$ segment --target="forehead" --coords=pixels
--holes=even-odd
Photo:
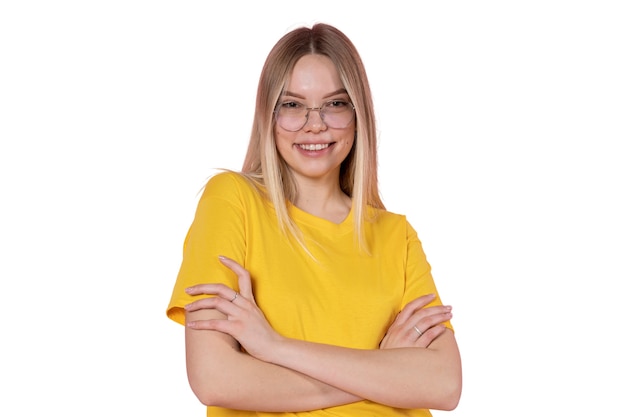
[[[312,54],[304,56],[297,61],[287,82],[286,90],[300,95],[311,94],[324,94],[329,92],[336,91],[344,87],[339,75],[336,65],[327,56],[316,54]]]

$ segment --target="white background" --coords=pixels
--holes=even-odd
[[[193,216],[198,192],[214,167],[240,168],[248,141],[258,77],[264,58],[278,38],[296,26],[322,21],[337,25],[355,42],[366,64],[374,93],[380,132],[380,182],[387,209],[407,214],[422,239],[444,302],[454,305],[456,331],[464,361],[464,393],[454,416],[492,416],[623,415],[624,359],[622,285],[626,278],[625,243],[626,15],[617,1],[438,1],[422,2],[308,1],[15,1],[0,2],[0,300],[2,341],[0,359],[0,416],[133,416],[202,416],[204,411],[188,388],[184,367],[183,328],[165,318],[165,310],[181,259],[182,241]]]

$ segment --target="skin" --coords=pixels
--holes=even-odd
[[[434,299],[433,295],[422,296],[408,304],[399,314],[388,330],[378,350],[358,350],[286,338],[274,331],[255,302],[249,273],[233,260],[221,257],[220,262],[238,275],[240,293],[222,284],[202,284],[186,289],[190,295],[212,294],[216,297],[200,299],[186,306],[186,346],[188,378],[193,390],[203,404],[254,411],[302,411],[320,409],[365,399],[395,407],[451,410],[457,406],[461,391],[461,363],[454,333],[440,324],[452,318],[451,308],[447,306],[425,307]],[[350,211],[350,199],[339,188],[339,167],[353,146],[355,122],[342,129],[332,129],[325,125],[317,112],[313,110],[306,125],[299,132],[287,132],[277,125],[275,129],[276,146],[294,174],[299,189],[297,207],[333,222],[341,222]],[[288,86],[289,97],[296,98],[310,107],[317,107],[331,98],[340,98],[342,86],[335,65],[326,57],[311,55],[303,57],[296,65]],[[321,152],[303,152],[298,145],[303,144],[332,144]],[[420,336],[413,326],[422,331]]]
[[[276,146],[280,155],[286,162],[295,176],[299,192],[298,200],[293,203],[300,208],[317,216],[339,223],[348,215],[351,205],[350,198],[342,192],[339,186],[340,165],[353,147],[356,123],[354,119],[348,126],[342,129],[333,129],[325,125],[318,111],[311,111],[304,127],[296,132],[285,131],[277,124],[275,130]],[[317,107],[333,99],[350,100],[344,89],[335,66],[328,57],[320,55],[305,55],[296,64],[282,100],[295,100],[303,103],[310,107]],[[329,147],[319,151],[305,151],[298,145],[311,145],[314,144],[329,145]]]

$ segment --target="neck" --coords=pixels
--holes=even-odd
[[[336,223],[341,223],[348,215],[351,209],[351,199],[340,189],[338,178],[333,180],[317,181],[297,179],[298,191],[298,195],[297,200],[292,203],[301,210]]]

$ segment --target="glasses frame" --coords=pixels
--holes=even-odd
[[[289,102],[289,99],[284,101],[280,101],[278,102],[274,111],[274,118],[276,123],[283,129],[290,132],[295,132],[299,131],[305,127],[308,122],[308,119],[311,111],[318,111],[321,119],[324,124],[328,127],[335,129],[343,129],[347,127],[354,119],[356,113],[354,104],[348,100],[346,103],[350,105],[352,114],[350,119],[345,126],[341,127],[329,127],[325,120],[325,115],[322,110],[330,103],[334,101],[344,101],[342,100],[330,100],[324,103],[319,107],[305,107],[306,113],[305,112],[304,123],[297,129],[293,130],[287,129],[280,124],[279,119],[280,121],[279,114],[281,105],[286,102]]]

